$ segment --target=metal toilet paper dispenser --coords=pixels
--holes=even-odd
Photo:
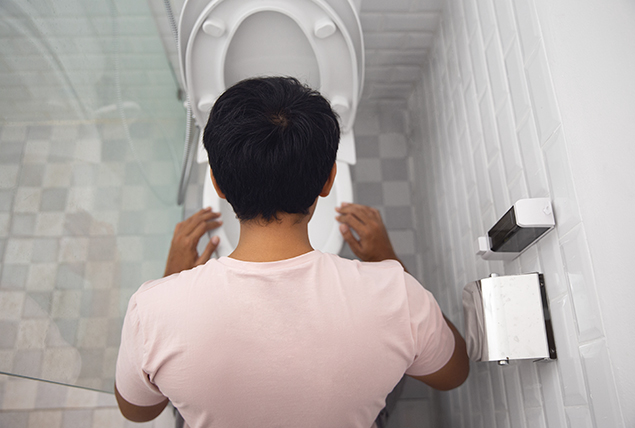
[[[463,303],[465,326],[465,336],[468,354],[472,361],[497,361],[501,364],[506,364],[511,360],[521,359],[544,360],[553,360],[557,357],[548,302],[542,273],[531,273],[521,275],[499,276],[493,273],[491,277],[468,283],[463,290]]]

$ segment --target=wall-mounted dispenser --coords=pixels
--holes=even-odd
[[[519,199],[498,221],[488,232],[487,236],[478,237],[478,255],[487,260],[512,260],[516,258],[530,246],[542,237],[555,226],[555,222],[551,205],[550,198]]]
[[[463,302],[465,326],[465,333],[468,355],[472,361],[497,361],[501,364],[505,364],[512,360],[521,359],[544,360],[556,359],[556,350],[547,298],[542,273],[521,274],[523,275],[500,276],[496,275],[467,284],[463,292]]]

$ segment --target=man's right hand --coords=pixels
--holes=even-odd
[[[335,210],[340,214],[335,218],[341,223],[340,230],[344,239],[349,245],[354,254],[363,261],[379,261],[390,259],[399,260],[393,248],[379,212],[377,209],[364,205],[348,203],[343,203],[340,207]],[[356,233],[359,239],[354,236],[351,229]]]

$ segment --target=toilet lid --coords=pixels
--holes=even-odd
[[[291,75],[319,90],[331,103],[340,116],[343,132],[351,131],[363,81],[364,63],[361,29],[357,15],[348,0],[211,0],[187,0],[184,5],[179,26],[179,51],[181,69],[195,119],[201,128],[205,126],[210,110],[218,96],[230,85],[244,78],[261,75]],[[184,37],[190,28],[189,37]]]

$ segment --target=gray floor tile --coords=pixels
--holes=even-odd
[[[62,263],[59,264],[56,276],[56,289],[64,290],[69,289],[82,289],[84,285],[84,275],[85,263]]]
[[[18,350],[14,356],[13,371],[16,373],[27,373],[31,376],[36,377],[40,375],[40,368],[42,364],[43,354],[43,350]]]
[[[0,411],[0,427],[15,428],[28,428],[28,421],[29,413],[22,411]]]
[[[64,188],[51,188],[42,190],[40,210],[43,211],[64,211],[66,206],[68,191],[68,189]]]
[[[1,127],[0,136],[0,141],[5,142],[13,141],[22,142],[26,141],[27,135],[27,127],[23,125],[11,125],[7,126],[5,125]]]
[[[23,153],[24,146],[24,142],[0,142],[0,164],[11,164],[13,165],[20,164]]]
[[[385,206],[384,209],[385,216],[384,217],[384,221],[388,229],[409,229],[414,226],[413,219],[413,212],[411,206]]]
[[[35,228],[36,214],[32,213],[22,213],[24,214],[14,215],[12,219],[11,226],[10,234],[13,236],[21,236],[25,237],[34,235]]]
[[[381,158],[406,158],[408,155],[408,151],[407,142],[403,133],[387,133],[379,135],[379,150]]]
[[[355,194],[355,198],[358,203],[375,207],[383,206],[384,200],[382,183],[355,183],[354,186]]]
[[[383,182],[382,187],[384,204],[387,206],[409,206],[411,202],[409,181],[394,181],[392,182]]]
[[[17,336],[18,322],[17,320],[0,320],[0,331],[2,332],[0,335],[0,349],[10,349],[14,348]]]
[[[59,238],[36,238],[34,241],[34,246],[32,258],[32,262],[53,262],[57,261],[59,249]]]
[[[29,267],[27,264],[19,264],[3,263],[2,275],[0,281],[0,290],[6,290],[22,289],[25,287],[26,281],[28,275]]]
[[[352,168],[352,178],[355,183],[370,182],[381,182],[383,177],[382,174],[382,166],[380,158],[360,158]]]
[[[47,125],[32,125],[28,127],[27,135],[27,139],[48,139],[51,137],[52,127]]]
[[[5,211],[10,211],[12,208],[13,200],[15,191],[12,189],[0,189],[0,211],[7,212]]]
[[[380,153],[379,146],[379,139],[377,135],[368,135],[366,136],[356,136],[356,153],[358,158],[379,158]]]
[[[76,149],[76,145],[77,143],[75,139],[69,140],[51,141],[47,161],[51,163],[55,163],[68,162],[73,160]]]
[[[96,236],[89,238],[88,253],[87,261],[111,261],[115,259],[117,254],[116,241],[115,236],[101,236],[95,237]]]
[[[93,410],[89,409],[83,409],[79,410],[66,410],[63,415],[62,426],[64,428],[87,428],[92,426],[93,420]]]
[[[391,158],[389,159],[381,159],[381,172],[382,176],[385,181],[409,181],[408,171],[407,158]]]
[[[85,236],[89,235],[93,221],[92,217],[89,213],[85,212],[80,212],[76,213],[69,213],[65,214],[63,231],[64,235],[71,236]]]
[[[94,192],[95,196],[95,201],[94,208],[96,211],[113,210],[117,210],[120,208],[121,196],[121,187],[104,187],[96,188]]]
[[[23,164],[20,173],[19,186],[32,186],[37,187],[42,186],[43,177],[44,173],[44,169],[40,165],[28,164]]]

